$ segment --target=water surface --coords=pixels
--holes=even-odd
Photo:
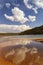
[[[3,37],[0,41],[0,57],[2,57],[7,63],[7,61],[13,65],[43,65],[43,43],[31,40],[27,39],[23,38],[25,39],[18,38],[20,39],[16,38],[16,40],[14,36],[10,37]],[[0,62],[1,62],[1,61],[0,60]],[[2,62],[3,62],[3,61],[2,60]]]

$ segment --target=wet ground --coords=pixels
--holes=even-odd
[[[2,40],[4,41],[0,40],[0,58],[1,56],[4,60],[9,62],[10,64],[10,61],[12,65],[43,65],[43,42],[34,41],[27,39],[14,39],[10,38],[12,39],[6,39]],[[3,62],[2,61],[2,63],[3,63]],[[0,63],[0,65],[1,65],[1,64]]]

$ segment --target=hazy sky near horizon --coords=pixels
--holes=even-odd
[[[0,0],[0,32],[20,32],[31,28],[43,25],[43,0]]]

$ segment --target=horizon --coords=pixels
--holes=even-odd
[[[8,33],[12,34],[16,34],[24,32],[30,30],[43,26],[42,24],[41,26],[39,26],[29,29],[23,31],[17,32],[0,32],[0,34],[8,34],[6,33],[10,34]]]

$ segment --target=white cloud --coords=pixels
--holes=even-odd
[[[7,3],[5,4],[8,9],[11,5],[10,3],[9,3]]]
[[[30,29],[30,27],[26,25],[10,25],[4,24],[0,24],[0,32],[20,32],[25,30]]]
[[[33,6],[34,5],[28,4],[29,0],[24,0],[24,3],[27,8],[31,9]]]
[[[14,17],[13,16],[9,16],[6,14],[4,14],[5,18],[10,20],[13,21],[14,21]]]
[[[31,9],[35,12],[36,15],[38,12],[38,8],[36,7]]]
[[[25,13],[17,7],[14,7],[14,9],[12,9],[12,12],[13,16],[10,16],[6,14],[3,15],[7,18],[5,19],[8,19],[12,21],[23,23],[24,23],[29,20],[27,19],[29,18],[25,17]]]
[[[38,13],[38,10],[39,8],[43,8],[43,0],[33,0],[31,1],[32,4],[29,3],[30,2],[30,0],[24,0],[24,3],[27,8],[32,9],[35,12],[36,15]],[[33,5],[34,4],[34,5]]]
[[[34,0],[34,4],[39,8],[43,8],[43,0]]]
[[[31,9],[37,14],[38,13],[38,9],[41,8],[43,9],[43,0],[33,0],[33,2],[35,5],[36,6]]]
[[[33,7],[35,6],[28,3],[30,0],[24,0],[24,3],[27,8],[31,9],[37,14],[38,13],[37,8],[38,7]]]
[[[29,15],[28,18],[29,16],[29,20],[33,22],[36,21],[36,16],[33,16]]]

